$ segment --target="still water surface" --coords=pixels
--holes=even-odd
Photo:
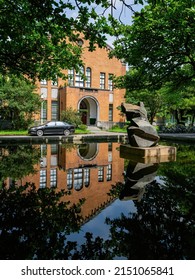
[[[195,229],[194,225],[195,211],[195,150],[193,145],[181,144],[170,144],[178,148],[176,158],[165,158],[152,163],[146,163],[124,156],[120,156],[120,143],[91,143],[87,144],[64,144],[0,146],[0,259],[130,259],[195,259]]]

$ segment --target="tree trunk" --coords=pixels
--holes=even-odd
[[[174,113],[177,124],[179,124],[180,120],[179,119],[179,114],[178,110],[174,110],[176,111]]]
[[[192,116],[191,126],[193,127],[195,119],[195,113],[193,113]]]

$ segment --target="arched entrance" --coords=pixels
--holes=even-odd
[[[88,125],[96,125],[98,118],[98,103],[96,99],[92,97],[83,97],[85,98],[81,99],[78,105],[78,108],[81,114],[81,121],[82,119],[83,124]]]
[[[85,143],[87,144],[82,144],[78,149],[78,154],[81,158],[82,159],[86,161],[88,161],[92,160],[97,156],[98,152],[98,144],[96,143]]]

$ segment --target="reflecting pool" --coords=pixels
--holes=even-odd
[[[195,150],[194,145],[170,143],[178,149],[176,159],[167,159],[160,162],[140,162],[121,156],[119,143],[54,144],[0,146],[0,259],[76,259],[80,260],[95,259],[127,259],[131,260],[148,259],[195,259]]]

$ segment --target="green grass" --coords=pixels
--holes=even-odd
[[[127,129],[125,128],[114,127],[112,128],[107,131],[113,132],[122,133],[126,133],[127,131]]]
[[[11,130],[0,130],[0,136],[13,135],[13,136],[16,135],[28,135],[28,131],[26,130],[17,130],[19,131]],[[87,130],[76,129],[75,134],[89,134],[90,132],[91,131]]]
[[[88,130],[82,130],[78,128],[75,130],[75,134],[89,134],[92,133]]]
[[[0,130],[0,135],[3,135],[1,136],[6,135],[27,135],[28,134],[27,130],[16,130],[18,131],[13,130],[9,131],[11,130]]]

